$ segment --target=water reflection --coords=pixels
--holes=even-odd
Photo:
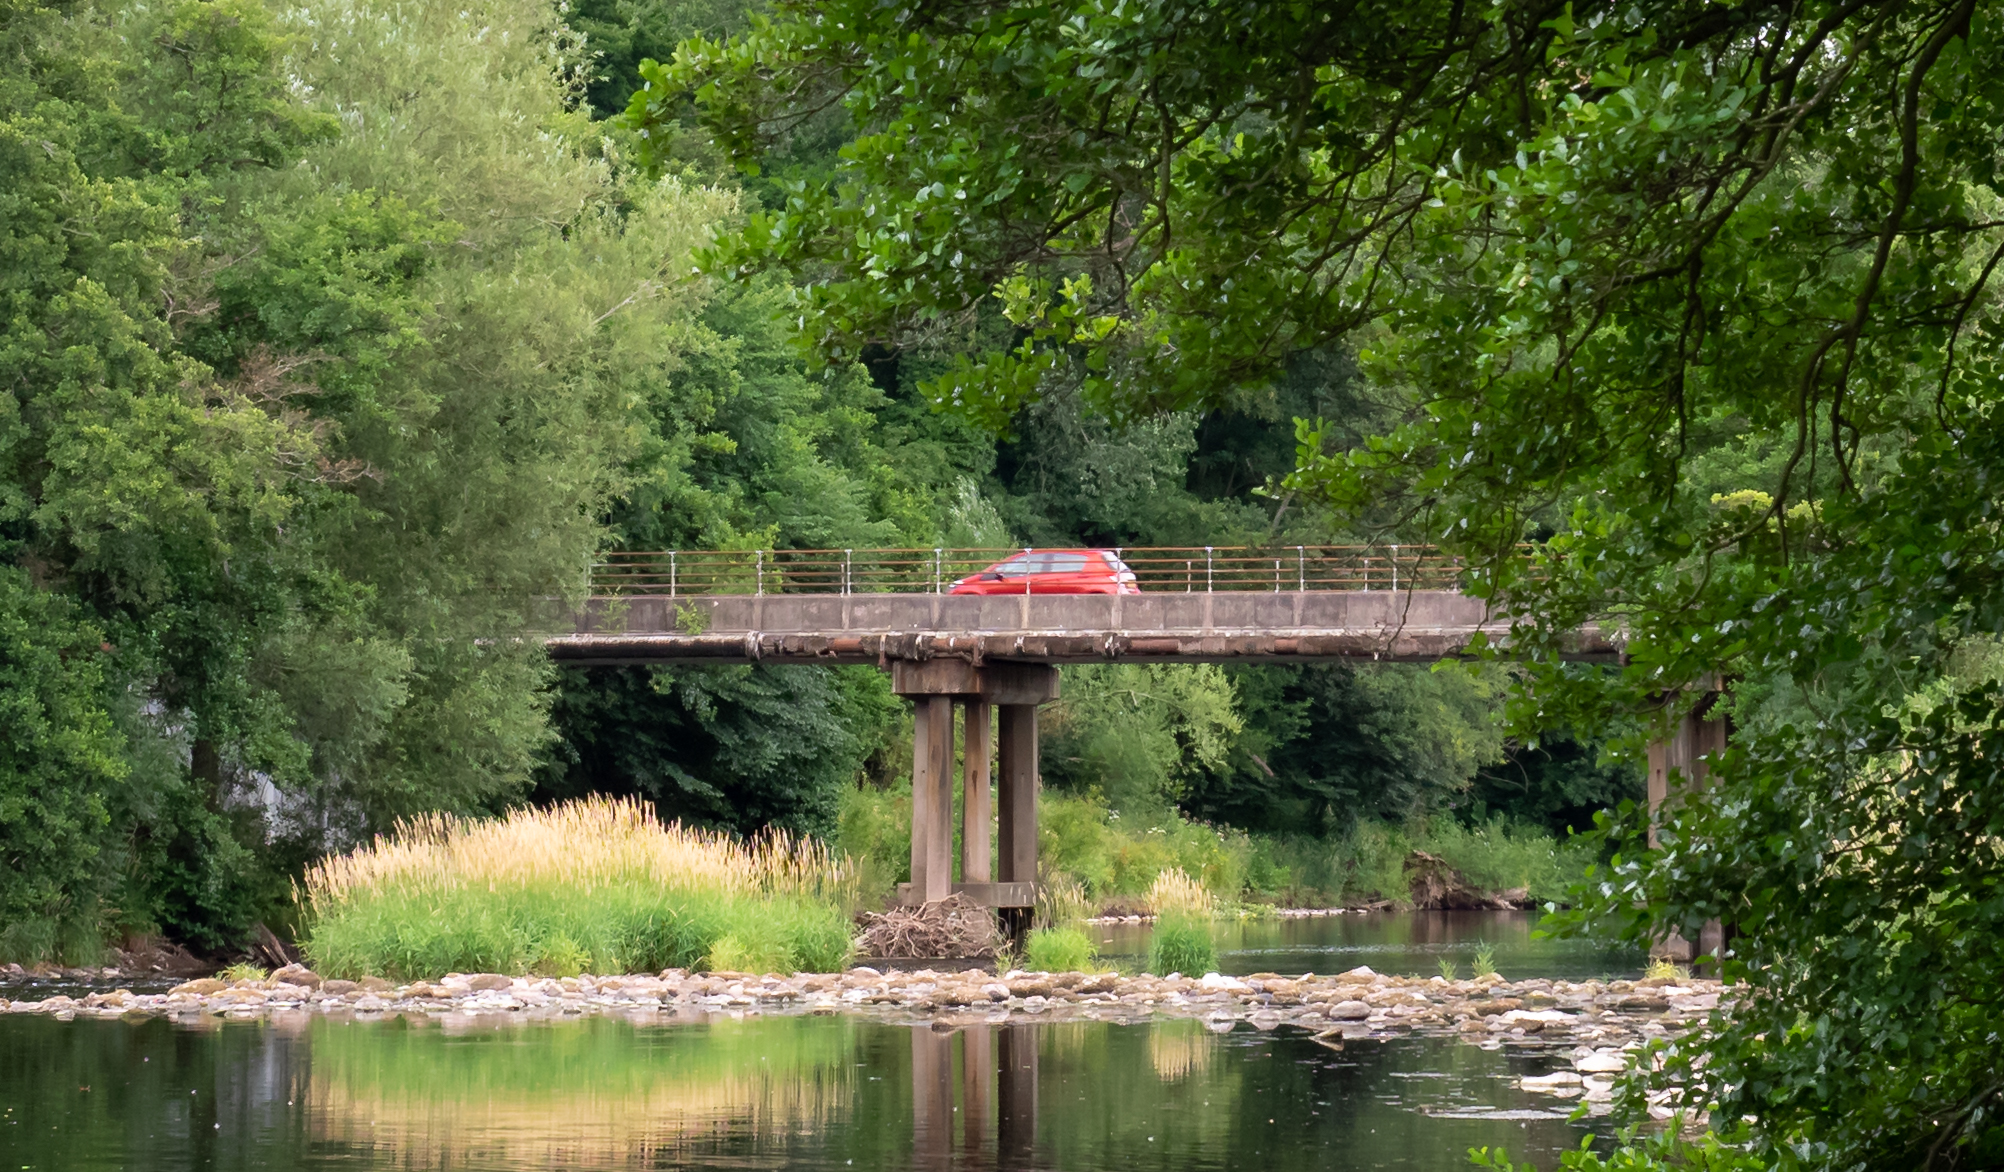
[[[1296,1030],[1208,1029],[1203,1022],[895,1025],[841,1017],[745,1018],[642,1025],[610,1018],[544,1023],[415,1015],[366,1023],[299,1015],[267,1023],[70,1022],[0,1016],[0,1165],[11,1168],[496,1170],[709,1168],[1120,1169],[1148,1167],[1298,1169],[1463,1167],[1469,1145],[1502,1143],[1548,1161],[1582,1132],[1516,1086],[1517,1076],[1551,1070],[1554,1061],[1433,1038],[1333,1045]]]
[[[1462,975],[1469,975],[1477,949],[1485,944],[1494,948],[1494,962],[1503,975],[1517,979],[1533,976],[1570,980],[1639,976],[1646,960],[1640,952],[1610,950],[1583,941],[1534,939],[1540,913],[1527,911],[1421,911],[1357,913],[1323,917],[1235,921],[1218,924],[1219,971],[1240,976],[1263,971],[1293,975],[1305,972],[1334,973],[1361,965],[1394,975],[1432,975],[1443,958],[1455,964]],[[1101,956],[1134,969],[1146,964],[1150,931],[1146,924],[1094,925]]]

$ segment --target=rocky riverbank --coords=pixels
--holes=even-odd
[[[725,972],[550,978],[461,973],[401,986],[375,977],[361,981],[327,980],[294,965],[262,980],[198,979],[152,995],[126,989],[0,1003],[0,1011],[88,1017],[153,1016],[240,1019],[299,1012],[369,1017],[383,1015],[509,1014],[541,1018],[612,1013],[645,1017],[759,1013],[856,1013],[882,1017],[996,1021],[1143,1020],[1152,1017],[1196,1018],[1223,1028],[1243,1021],[1263,1029],[1287,1024],[1350,1039],[1417,1031],[1458,1033],[1477,1041],[1528,1043],[1568,1042],[1604,1048],[1682,1032],[1718,1005],[1722,989],[1715,981],[1654,979],[1585,982],[1388,976],[1361,967],[1335,976],[1124,976],[1113,973],[880,972],[866,967],[833,974],[757,975]]]

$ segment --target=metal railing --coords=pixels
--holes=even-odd
[[[591,592],[596,595],[711,595],[945,593],[957,581],[1019,554],[1049,551],[1014,548],[964,549],[938,547],[901,549],[698,551],[624,551],[609,553],[591,567]],[[1424,545],[1294,545],[1274,547],[1156,547],[1113,550],[1132,571],[1142,592],[1351,591],[1457,588],[1464,567],[1461,560]]]

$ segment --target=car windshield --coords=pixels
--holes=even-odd
[[[1012,558],[996,566],[992,572],[1008,577],[1042,574],[1065,573],[1077,573],[1086,570],[1086,555],[1077,553],[1031,553]]]

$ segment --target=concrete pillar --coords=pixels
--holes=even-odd
[[[1005,704],[999,706],[999,756],[998,851],[1001,881],[1035,882],[1037,878],[1037,803],[1039,783],[1038,710],[1036,704]]]
[[[1057,698],[1059,679],[1055,667],[1036,663],[992,662],[978,666],[961,658],[892,662],[893,692],[913,698],[915,706],[913,788],[912,884],[901,886],[898,899],[907,906],[941,899],[957,890],[979,905],[1003,909],[1006,919],[1033,906],[1036,874],[1037,705]],[[969,871],[958,884],[951,877],[952,707],[957,700],[968,708],[969,749],[964,787],[963,862]],[[998,804],[989,784],[988,711],[1000,713],[999,858],[991,858],[988,846],[989,809]],[[999,869],[1001,883],[990,876]]]
[[[991,705],[983,699],[969,699],[963,705],[963,754],[962,881],[966,883],[986,883],[991,881],[990,846],[992,807],[990,786],[991,726]]]
[[[913,832],[911,846],[912,892],[918,902],[934,902],[950,895],[952,882],[951,819],[952,810],[953,706],[951,696],[935,694],[915,697],[913,793]]]
[[[1709,755],[1722,751],[1726,746],[1728,723],[1714,711],[1721,693],[1708,689],[1704,698],[1687,714],[1682,717],[1666,738],[1651,743],[1648,749],[1647,799],[1650,811],[1649,846],[1657,846],[1656,827],[1665,804],[1688,793],[1703,792],[1709,775]]]
[[[1648,751],[1647,797],[1650,816],[1648,843],[1653,848],[1658,846],[1657,828],[1667,807],[1687,796],[1702,792],[1708,784],[1711,755],[1725,750],[1730,724],[1716,708],[1722,695],[1715,680],[1705,680],[1699,685],[1705,693],[1690,712],[1681,717],[1666,737],[1650,744]],[[1703,955],[1718,957],[1731,937],[1729,932],[1717,919],[1705,923],[1695,944],[1675,932],[1652,947],[1650,955],[1686,964]]]

